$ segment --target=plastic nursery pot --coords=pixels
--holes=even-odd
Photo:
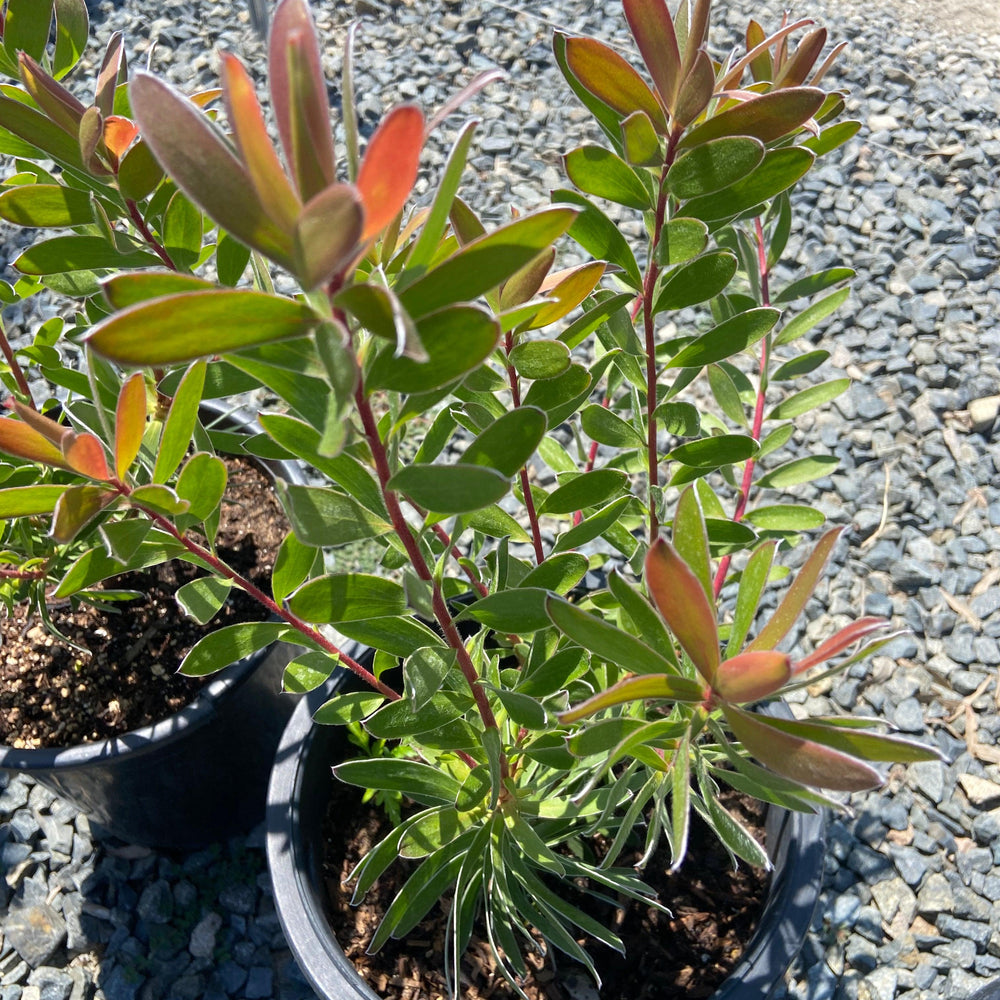
[[[190,704],[169,718],[111,739],[64,748],[20,749],[0,746],[0,770],[22,772],[73,803],[92,820],[126,842],[188,851],[248,830],[264,817],[267,779],[283,729],[295,707],[295,700],[282,692],[282,673],[295,647],[277,644],[227,666],[209,680]],[[217,428],[235,431],[252,431],[252,420],[214,405],[203,403],[202,418]],[[270,474],[299,484],[305,481],[304,469],[291,462],[258,462]]]
[[[297,706],[280,743],[268,791],[267,816],[267,856],[277,913],[291,950],[304,976],[322,1000],[380,1000],[342,951],[325,917],[322,828],[331,780],[331,766],[344,756],[346,742],[337,727],[314,725],[311,715],[349,675],[344,670],[334,683],[309,694]],[[769,806],[766,822],[767,837],[774,866],[768,898],[758,927],[737,966],[710,1000],[766,1000],[783,981],[784,973],[799,952],[815,908],[821,886],[826,838],[824,814],[801,814]],[[790,715],[786,706],[779,704],[768,711]]]

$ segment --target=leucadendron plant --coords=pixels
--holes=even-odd
[[[318,42],[305,0],[281,1],[269,38],[270,107],[281,149],[275,147],[247,72],[233,55],[221,55],[221,111],[206,110],[214,93],[186,96],[148,72],[112,87],[125,70],[109,55],[94,106],[85,107],[55,80],[65,62],[42,59],[49,28],[21,47],[34,0],[9,0],[3,46],[23,85],[0,96],[1,140],[19,161],[0,198],[0,214],[16,223],[72,230],[28,248],[17,268],[83,300],[72,338],[83,344],[99,376],[69,386],[84,405],[66,407],[60,425],[44,423],[15,379],[16,413],[0,421],[0,446],[48,475],[84,477],[53,500],[55,542],[96,523],[100,535],[62,579],[90,585],[156,555],[194,560],[214,571],[199,607],[218,607],[232,586],[245,588],[273,612],[274,621],[220,628],[193,648],[181,669],[199,676],[274,640],[305,648],[287,670],[290,690],[315,689],[335,671],[357,675],[320,708],[317,722],[357,727],[392,753],[337,764],[338,779],[408,803],[390,835],[368,853],[351,877],[359,898],[398,857],[419,862],[380,923],[371,947],[408,934],[440,899],[448,899],[448,969],[457,994],[459,959],[479,920],[502,973],[516,986],[527,971],[521,948],[555,947],[594,971],[579,934],[618,950],[622,941],[558,891],[562,883],[662,907],[640,870],[663,840],[680,867],[696,812],[736,857],[767,867],[767,854],[718,798],[722,784],[790,809],[813,810],[881,782],[873,762],[929,760],[936,751],[873,730],[877,720],[850,716],[802,721],[760,714],[755,705],[857,663],[894,637],[887,622],[861,617],[802,654],[779,651],[814,593],[837,541],[817,509],[795,499],[795,487],[830,473],[834,457],[795,452],[794,419],[847,389],[847,379],[815,380],[829,354],[805,336],[847,298],[848,268],[801,274],[776,289],[772,277],[793,227],[794,188],[819,158],[852,137],[859,123],[840,120],[844,96],[821,85],[841,46],[826,54],[826,32],[803,19],[770,32],[751,20],[744,53],[717,60],[707,50],[710,0],[683,1],[674,17],[661,0],[624,0],[624,12],[642,64],[596,39],[555,35],[554,55],[571,90],[592,113],[603,140],[565,153],[568,185],[545,207],[490,228],[458,193],[477,122],[466,122],[421,208],[411,202],[427,135],[494,76],[476,78],[430,121],[411,103],[391,109],[363,148],[355,126],[350,35],[342,84],[344,149],[336,149]],[[267,597],[220,561],[197,528],[219,505],[218,468],[195,435],[193,453],[174,455],[173,414],[188,387],[192,397],[264,387],[280,401],[259,414],[263,434],[244,443],[251,453],[305,459],[318,474],[316,486],[277,484],[290,523]],[[381,571],[338,571],[337,547],[368,541]],[[807,549],[774,611],[759,613],[768,583],[782,578],[785,552]],[[39,515],[56,490],[31,485],[0,491],[0,505],[36,498]],[[605,571],[598,591],[579,589],[590,568]],[[599,858],[581,845],[596,834],[607,849]],[[566,249],[588,262],[556,267]],[[55,0],[57,16],[81,5]]]

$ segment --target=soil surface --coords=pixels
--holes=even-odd
[[[191,702],[207,679],[186,677],[176,673],[183,656],[202,636],[224,624],[266,619],[266,609],[236,587],[210,624],[204,627],[184,616],[173,596],[178,587],[206,572],[189,564],[175,560],[147,571],[123,574],[106,582],[109,588],[140,591],[146,597],[119,605],[121,611],[108,613],[89,605],[53,607],[50,614],[56,628],[75,643],[89,650],[89,655],[72,649],[53,636],[36,617],[28,617],[22,607],[0,620],[0,740],[15,748],[62,747],[99,741],[167,718]],[[217,539],[218,553],[224,561],[269,593],[272,563],[289,526],[267,478],[251,461],[226,457],[229,477]]]
[[[643,875],[672,914],[630,902],[618,910],[581,893],[573,902],[613,929],[625,942],[625,957],[600,944],[581,938],[596,963],[604,987],[595,993],[589,972],[557,953],[558,968],[529,954],[524,957],[534,971],[523,987],[531,1000],[576,1000],[587,995],[607,1000],[656,1000],[676,996],[696,1000],[711,996],[740,958],[762,913],[769,884],[768,874],[742,864],[734,870],[729,854],[698,818],[694,816],[688,856],[680,874],[669,875],[670,857],[666,848],[657,851]],[[327,814],[327,855],[325,861],[330,923],[343,949],[372,988],[387,1000],[437,1000],[449,997],[444,975],[445,912],[438,907],[403,941],[390,940],[376,955],[367,954],[367,947],[386,908],[403,884],[401,865],[395,864],[382,876],[357,908],[351,905],[341,883],[365,853],[390,830],[382,810],[361,803],[360,791],[336,784]],[[474,936],[463,962],[463,1000],[515,1000],[517,994],[497,972],[486,939]],[[764,843],[763,805],[732,793],[724,793],[721,800]],[[344,816],[353,818],[345,829]]]

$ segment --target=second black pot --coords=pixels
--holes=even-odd
[[[331,767],[344,757],[344,738],[338,727],[313,725],[311,715],[332,692],[325,687],[301,700],[281,740],[268,792],[267,819],[267,856],[278,917],[300,969],[322,1000],[380,1000],[344,954],[327,922],[324,905],[325,881],[322,871],[324,841],[322,829],[332,778]],[[735,970],[710,1000],[764,1000],[774,992],[800,949],[821,889],[825,843],[825,816],[818,814],[805,814],[769,807],[766,820],[767,840],[774,867],[769,893],[761,921]],[[775,711],[788,711],[781,704]]]

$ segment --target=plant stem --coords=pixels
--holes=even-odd
[[[142,216],[135,201],[127,198],[126,203],[130,217],[147,244],[171,271],[178,271],[177,267],[162,244],[155,238]]]
[[[37,409],[33,401],[26,377],[7,338],[5,328],[0,318],[0,347],[21,393],[25,398],[26,404],[33,409]]]
[[[25,570],[0,567],[0,578],[6,579],[33,580],[43,579],[47,576],[47,571],[43,569],[35,570]]]
[[[462,566],[461,561],[462,552],[452,542],[451,538],[441,524],[434,524],[432,530],[462,569],[473,587],[482,597],[488,596],[488,587],[479,580],[467,566]]]
[[[207,563],[213,571],[234,583],[270,612],[294,628],[310,641],[335,658],[373,688],[391,700],[399,700],[401,695],[377,678],[366,668],[344,652],[334,643],[290,611],[282,607],[249,580],[231,568],[208,549],[194,541],[174,526],[166,517],[145,506],[135,505],[159,527],[179,542],[191,553]],[[123,483],[116,481],[111,484],[125,497],[129,497],[132,491]]]
[[[523,466],[519,473],[526,511],[531,529],[533,546],[537,564],[541,564],[545,558],[538,518],[531,492],[527,468]],[[508,359],[506,365],[511,390],[513,407],[517,409],[521,404],[519,377],[516,370],[509,360],[510,353],[513,348],[513,333],[507,332],[505,343],[505,351]]]
[[[764,338],[762,346],[759,382],[751,431],[752,439],[759,444],[762,434],[763,419],[770,357],[770,335]],[[759,216],[754,219],[758,256],[758,264],[761,288],[762,306],[770,306],[769,281],[769,272],[762,224]],[[749,499],[755,466],[755,458],[751,457],[746,461],[740,489],[737,499],[733,520],[738,523],[744,518]],[[721,593],[732,557],[726,554],[721,560],[716,573],[713,590],[716,597]]]
[[[466,679],[476,703],[484,725],[488,728],[499,728],[485,692],[479,682],[479,675],[453,620],[439,585],[409,524],[403,515],[396,492],[388,486],[391,476],[387,456],[370,403],[365,395],[363,384],[359,381],[355,394],[356,404],[374,461],[382,493],[391,522],[410,559],[412,566],[420,579],[433,584],[432,604],[438,623],[447,642],[456,652],[458,665]],[[507,761],[502,759],[502,772],[507,775]]]

